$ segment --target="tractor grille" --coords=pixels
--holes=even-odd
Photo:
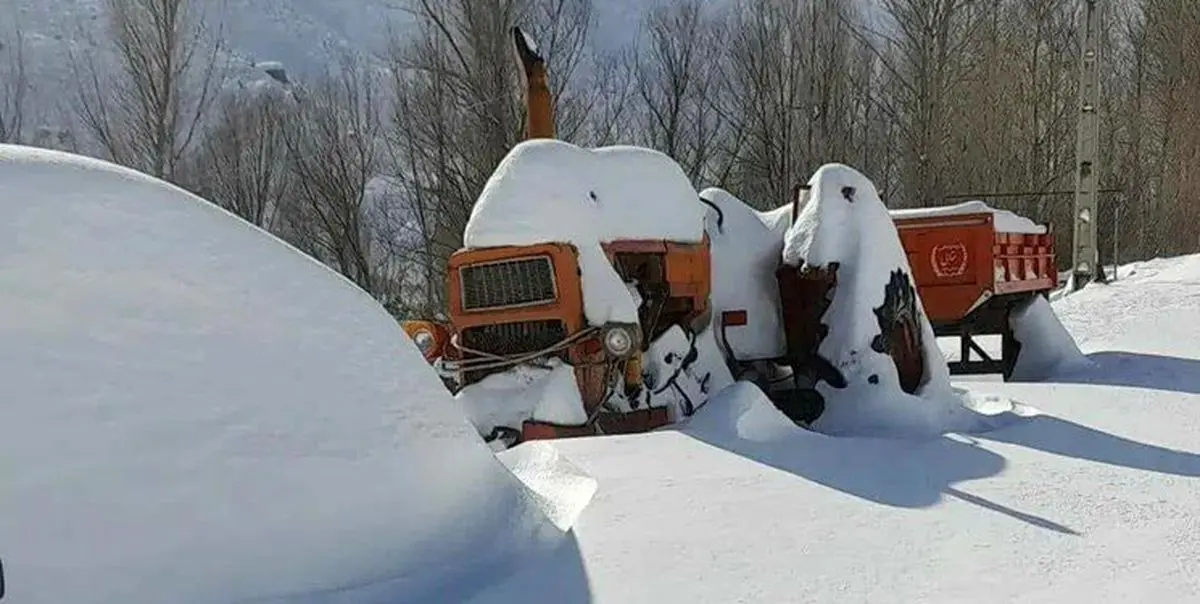
[[[557,299],[557,295],[553,263],[549,256],[537,256],[465,266],[460,269],[460,277],[463,311],[472,311],[530,306],[552,302]]]
[[[476,326],[462,331],[462,343],[467,348],[500,356],[507,356],[530,353],[548,348],[564,340],[567,336],[566,326],[562,321],[556,320],[533,321]]]

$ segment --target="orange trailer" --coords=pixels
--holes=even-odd
[[[949,363],[952,374],[1002,374],[1007,380],[1011,375],[1021,345],[1013,336],[1009,321],[1009,314],[1035,296],[1045,296],[1057,286],[1058,272],[1054,260],[1054,235],[1048,226],[1043,233],[998,232],[992,212],[970,214],[897,218],[895,222],[925,310],[937,336],[960,337],[960,360]],[[1002,358],[995,359],[980,347],[973,337],[979,335],[1001,335]],[[972,361],[972,352],[980,358]]]

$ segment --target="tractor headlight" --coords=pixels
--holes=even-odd
[[[602,336],[602,343],[606,352],[610,355],[619,358],[628,358],[634,353],[640,344],[640,330],[637,325],[625,324],[608,325],[604,330]]]
[[[436,339],[433,333],[428,330],[422,329],[414,333],[412,337],[423,356],[428,356],[430,352],[434,347],[436,343]]]

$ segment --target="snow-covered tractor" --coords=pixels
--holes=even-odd
[[[646,149],[626,148],[591,151],[556,141],[545,64],[532,40],[516,27],[512,31],[527,83],[527,138],[505,158],[477,202],[464,235],[464,247],[452,255],[447,266],[448,324],[411,320],[402,324],[454,392],[479,384],[491,376],[525,366],[547,369],[569,366],[574,375],[581,410],[544,414],[562,421],[546,421],[535,414],[518,422],[497,422],[486,438],[512,444],[523,440],[603,433],[641,432],[673,421],[666,406],[651,404],[652,390],[643,383],[643,357],[652,342],[675,326],[688,328],[707,316],[711,285],[709,243],[703,231],[703,210],[682,171],[668,157]],[[675,226],[664,228],[630,218],[644,210],[643,204],[660,204]],[[636,182],[615,182],[604,177],[606,173],[646,176]]]
[[[513,34],[527,83],[527,139],[505,156],[477,200],[464,233],[463,248],[452,255],[447,266],[448,324],[409,320],[403,326],[461,399],[485,439],[508,446],[532,439],[648,431],[689,416],[711,394],[738,378],[753,381],[796,423],[838,422],[827,406],[832,395],[859,402],[890,396],[936,399],[949,393],[948,373],[1012,373],[1019,347],[1008,319],[1022,304],[1056,286],[1053,238],[1046,227],[976,204],[889,213],[869,179],[846,165],[824,165],[785,207],[762,214],[720,188],[697,193],[677,163],[659,152],[635,147],[581,148],[556,140],[545,64],[532,40],[514,27]],[[962,338],[962,359],[947,366],[935,339],[951,335]],[[999,333],[1003,340],[1001,359],[991,360],[972,336]],[[971,363],[970,351],[985,358]]]
[[[724,221],[741,227],[711,229],[714,251],[714,313],[719,341],[737,377],[749,375],[771,394],[777,406],[796,422],[808,425],[825,411],[825,393],[845,390],[864,364],[864,354],[887,358],[886,376],[867,371],[865,377],[872,386],[888,380],[906,395],[918,395],[934,374],[1000,374],[1011,379],[1021,347],[1013,331],[1013,316],[1037,296],[1045,296],[1057,285],[1053,235],[1047,226],[974,202],[951,206],[887,212],[870,182],[851,168],[831,164],[821,168],[807,184],[796,187],[791,205],[766,213],[757,212],[722,189],[707,189],[700,194]],[[935,338],[949,336],[960,338],[960,359],[945,366]],[[1000,335],[1001,357],[993,359],[974,338],[980,335]],[[787,367],[784,380],[769,367]]]

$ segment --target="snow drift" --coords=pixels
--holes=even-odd
[[[949,371],[919,297],[910,286],[915,283],[894,223],[871,181],[854,169],[837,163],[822,166],[809,181],[810,191],[807,201],[787,231],[782,256],[786,265],[820,267],[838,264],[838,283],[822,322],[830,329],[818,350],[844,377],[844,388],[818,381],[817,390],[825,399],[825,411],[811,426],[818,431],[835,434],[926,435],[979,429],[984,421],[950,385]],[[924,377],[912,396],[900,387],[899,374],[893,358],[872,346],[882,327],[875,311],[886,304],[912,305],[919,324],[925,369]],[[896,301],[886,299],[889,289],[903,299]],[[912,296],[903,300],[905,291]]]
[[[527,245],[550,242],[569,243],[577,246],[583,279],[585,314],[591,324],[637,321],[636,304],[599,245],[616,240],[665,240],[696,243],[703,239],[705,206],[698,201],[696,192],[678,163],[660,152],[638,147],[622,146],[587,149],[557,140],[540,139],[522,142],[513,148],[495,170],[474,206],[464,232],[464,245],[469,248]]]
[[[719,318],[723,311],[744,310],[747,314],[747,325],[727,328],[723,339],[720,330],[716,332],[718,341],[727,347],[739,361],[780,358],[787,350],[780,310],[779,286],[776,274],[783,245],[782,235],[773,231],[760,213],[723,189],[707,188],[699,196],[713,206],[707,217],[707,228],[711,244],[712,282],[711,306],[714,317]]]
[[[495,578],[516,555],[555,544],[563,535],[543,514],[547,498],[530,494],[484,445],[396,322],[364,292],[262,231],[171,185],[99,161],[22,147],[0,146],[0,375],[6,395],[0,405],[0,456],[6,468],[0,495],[0,542],[10,598],[18,602],[388,601],[464,596]],[[566,524],[577,514],[586,482],[553,521]]]

